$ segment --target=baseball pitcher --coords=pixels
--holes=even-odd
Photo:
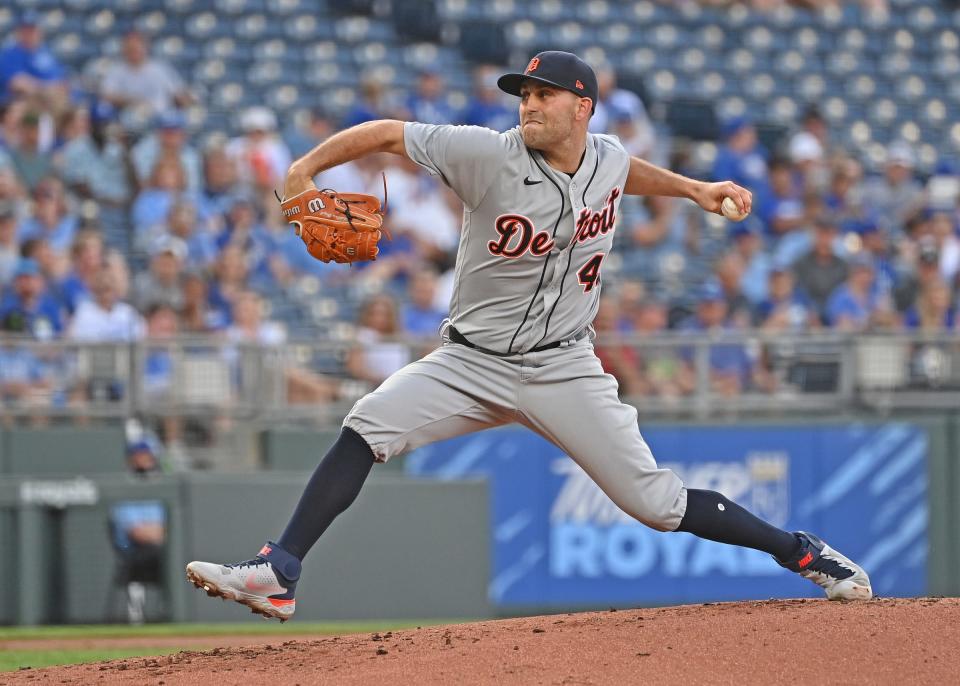
[[[286,621],[295,613],[295,591],[304,557],[338,514],[354,501],[373,465],[431,442],[515,422],[547,438],[575,460],[622,510],[656,531],[685,531],[707,539],[769,552],[781,565],[821,585],[830,599],[868,599],[873,593],[865,570],[810,533],[785,532],[766,523],[717,492],[686,488],[676,473],[658,467],[638,428],[636,409],[619,401],[615,378],[604,373],[593,349],[591,323],[597,311],[605,260],[611,250],[619,205],[624,194],[687,197],[709,212],[719,213],[727,197],[741,214],[751,211],[751,192],[731,182],[706,183],[686,178],[628,155],[616,137],[587,133],[598,95],[594,71],[574,54],[548,50],[531,59],[523,72],[501,76],[498,87],[519,98],[520,127],[501,133],[480,127],[373,121],[339,132],[292,165],[285,182],[283,210],[316,258],[344,262],[376,258],[382,213],[375,197],[316,190],[311,179],[319,172],[369,154],[387,152],[408,157],[449,186],[463,202],[463,222],[449,317],[441,329],[442,346],[396,373],[358,402],[345,418],[340,436],[315,470],[288,525],[276,542],[268,541],[251,561],[225,565],[195,561],[186,566],[188,579],[209,594],[240,602],[258,613]]]

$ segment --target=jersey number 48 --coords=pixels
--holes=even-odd
[[[601,264],[606,254],[601,252],[594,255],[578,270],[577,274],[579,283],[582,285],[585,293],[590,292],[600,279],[600,270]]]

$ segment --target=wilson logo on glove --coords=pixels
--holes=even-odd
[[[378,243],[384,233],[390,238],[390,234],[383,225],[383,221],[387,198],[386,182],[384,174],[384,201],[382,207],[379,199],[371,195],[351,193],[339,193],[330,189],[309,189],[289,199],[280,199],[282,216],[294,226],[298,237],[302,239],[309,253],[318,260],[326,262],[348,263],[375,260],[379,250]],[[307,212],[302,211],[305,205]]]

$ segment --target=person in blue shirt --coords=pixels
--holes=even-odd
[[[825,316],[828,324],[834,328],[847,331],[864,331],[871,322],[871,317],[878,305],[878,298],[874,289],[875,271],[871,260],[867,255],[859,254],[849,260],[850,271],[847,280],[834,289],[827,301],[825,309]]]
[[[419,74],[415,92],[410,94],[404,103],[409,119],[429,124],[451,124],[458,120],[457,114],[444,97],[444,84],[442,76],[438,71],[429,68],[422,70]]]
[[[20,17],[14,36],[14,41],[0,52],[0,100],[6,100],[21,96],[38,96],[50,102],[57,103],[64,103],[68,95],[68,88],[65,70],[48,47],[43,44],[43,38],[38,15],[31,11],[27,11]]]
[[[710,385],[713,392],[726,397],[738,395],[749,387],[754,373],[754,363],[743,344],[736,342],[728,343],[711,343],[708,354],[709,362]],[[716,281],[708,281],[700,288],[695,314],[680,328],[691,333],[718,335],[731,330],[728,314],[728,303],[723,289]],[[688,348],[682,352],[689,365],[695,365],[696,349]]]
[[[496,86],[500,71],[491,65],[481,65],[475,69],[473,76],[474,86],[473,93],[462,116],[463,124],[481,126],[502,132],[518,125],[517,108],[508,106],[502,98],[503,92]]]
[[[819,327],[820,323],[819,316],[807,297],[797,288],[794,277],[789,265],[775,262],[771,267],[768,280],[767,297],[754,308],[754,325],[769,331],[793,331],[800,332]]]
[[[727,120],[722,127],[722,133],[725,143],[719,147],[714,164],[712,175],[714,179],[727,179],[751,189],[754,198],[753,202],[754,212],[762,216],[766,213],[766,207],[770,200],[770,188],[767,152],[759,142],[756,130],[751,120],[743,115]]]
[[[343,123],[345,129],[365,122],[392,116],[392,108],[388,105],[385,85],[380,78],[371,73],[362,77],[360,87],[360,99],[356,101],[345,117]]]
[[[401,316],[404,332],[410,335],[420,337],[436,336],[440,325],[447,315],[446,310],[436,307],[435,302],[437,291],[437,272],[427,264],[412,270],[408,285],[409,302],[402,308]]]
[[[7,332],[27,334],[38,340],[49,340],[60,336],[63,330],[63,317],[61,309],[56,300],[46,293],[45,283],[38,264],[33,259],[23,258],[19,263],[15,271],[12,286],[0,303],[0,328]]]
[[[46,177],[37,184],[33,193],[34,204],[32,216],[24,220],[18,228],[18,240],[22,242],[30,239],[45,238],[53,250],[63,256],[67,255],[79,228],[80,221],[78,216],[68,211],[67,200],[62,182],[55,177]]]
[[[904,314],[904,327],[910,330],[932,333],[952,332],[956,329],[957,319],[957,308],[951,303],[952,295],[949,285],[940,278],[927,283],[921,288],[919,296],[914,304]]]

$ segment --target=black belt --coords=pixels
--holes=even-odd
[[[501,357],[507,357],[519,354],[519,352],[513,353],[504,353],[491,350],[477,345],[471,342],[454,327],[450,326],[448,330],[449,337],[452,342],[464,345],[468,347],[490,355]],[[576,334],[572,339],[561,341],[557,341],[530,349],[523,354],[539,352],[562,347],[568,346],[584,338],[587,334],[587,330],[585,329]]]

